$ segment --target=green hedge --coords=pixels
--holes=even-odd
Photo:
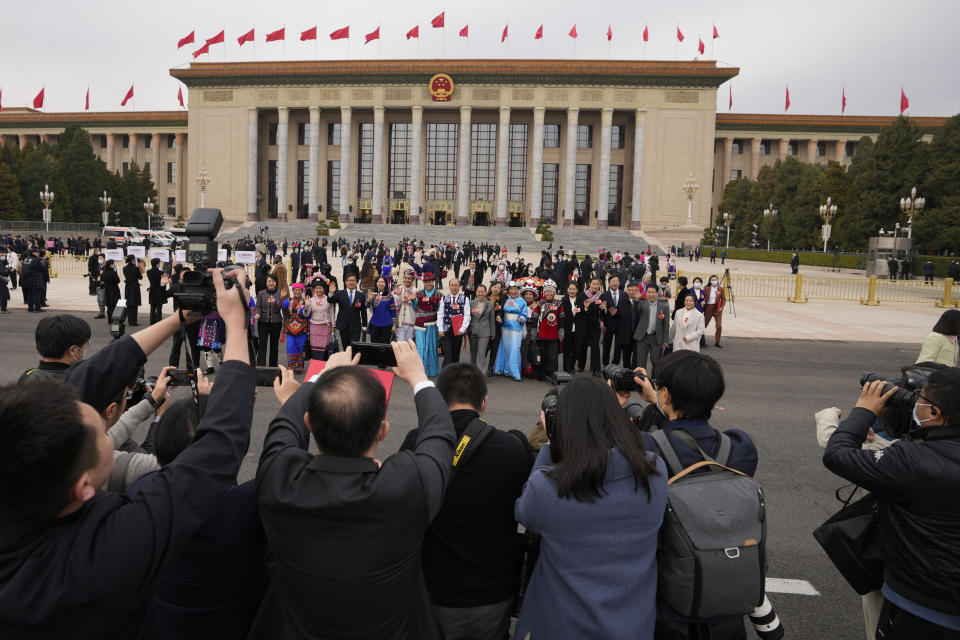
[[[866,269],[866,254],[851,255],[847,254],[839,254],[835,257],[833,253],[812,252],[798,252],[801,265],[833,267],[849,269]],[[726,250],[729,259],[789,264],[793,251],[770,251],[747,249],[731,248]],[[701,247],[702,253],[709,255],[710,247]],[[718,256],[725,249],[717,247]]]
[[[951,259],[955,258],[940,256],[927,256],[917,255],[911,264],[911,273],[915,275],[923,275],[923,264],[929,259],[933,262],[935,267],[934,272],[936,277],[946,278],[948,274],[948,265]]]

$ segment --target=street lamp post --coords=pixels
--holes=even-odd
[[[201,208],[205,207],[205,193],[210,182],[206,169],[202,167],[199,172],[196,181],[200,191],[201,197]]]
[[[722,216],[725,223],[726,229],[726,248],[729,248],[730,234],[730,228],[734,219],[735,215],[734,214],[725,212]]]
[[[681,187],[682,191],[686,195],[688,206],[687,225],[692,225],[692,203],[696,192],[699,186],[691,173],[688,178],[684,182]]]
[[[908,216],[908,226],[907,228],[908,238],[912,238],[912,221],[913,217],[923,211],[925,204],[925,197],[917,197],[917,188],[913,187],[909,197],[901,198],[900,203],[900,209]]]
[[[107,196],[107,192],[104,190],[103,195],[99,199],[103,205],[104,209],[102,213],[102,221],[104,227],[108,225],[109,221],[109,208],[113,199]]]
[[[45,184],[44,191],[40,192],[39,196],[44,207],[42,213],[46,228],[46,231],[49,232],[49,225],[52,219],[52,212],[51,207],[54,200],[54,193],[49,190],[48,185]]]
[[[152,231],[153,221],[153,212],[156,204],[152,202],[149,196],[146,201],[143,205],[147,218],[148,226],[148,230]]]
[[[837,213],[838,207],[832,203],[832,198],[828,197],[826,204],[818,206],[818,212],[824,223],[822,227],[823,248],[823,252],[826,253],[828,241],[831,235],[832,229],[831,223]]]
[[[770,203],[768,208],[763,210],[763,215],[765,219],[768,218],[772,221],[778,214],[778,210],[774,209],[772,203]],[[768,225],[767,242],[767,250],[770,251],[770,238],[769,227]]]

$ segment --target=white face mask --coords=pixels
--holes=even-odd
[[[935,405],[927,403],[921,403],[918,401],[914,406],[912,414],[913,420],[917,425],[922,427],[923,423],[934,419],[933,417],[921,420],[918,415],[918,406],[924,406],[931,407]]]
[[[693,285],[695,289],[699,289],[702,288],[702,283],[697,282]]]
[[[711,280],[710,283],[711,286],[717,286],[718,282],[717,280]]]

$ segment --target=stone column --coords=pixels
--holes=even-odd
[[[495,185],[495,226],[506,226],[506,222],[508,194],[508,172],[509,166],[508,162],[510,115],[510,107],[501,106],[499,112],[498,137]]]
[[[319,187],[320,125],[319,121],[320,113],[320,108],[316,106],[309,107],[310,126],[309,147],[309,175],[308,182],[309,186],[308,207],[308,221],[316,222],[318,218],[318,208],[320,201]]]
[[[411,160],[408,190],[407,192],[409,204],[409,224],[421,224],[420,209],[422,200],[421,195],[421,170],[423,161],[422,156],[423,107],[414,105],[411,109],[411,134],[410,138],[411,150]]]
[[[834,151],[834,159],[839,163],[843,164],[845,157],[846,140],[841,140],[839,139],[834,142],[835,146]]]
[[[339,197],[340,203],[339,220],[342,224],[351,221],[350,210],[350,201],[351,142],[352,112],[351,107],[341,106],[341,148]]]
[[[539,223],[542,213],[542,189],[544,121],[545,107],[535,107],[533,111],[534,119],[532,145],[531,190],[529,199],[531,204],[529,222],[530,226],[535,228]]]
[[[762,139],[758,138],[751,139],[751,154],[749,178],[756,181],[760,166],[760,152],[762,143]]]
[[[612,121],[613,109],[608,107],[601,110],[600,164],[599,182],[597,191],[598,195],[597,208],[598,213],[597,228],[607,228],[609,215],[609,181],[611,154]]]
[[[136,154],[139,138],[138,134],[134,133],[130,133],[128,136],[129,140],[129,162],[131,165],[136,162]]]
[[[257,199],[258,185],[258,111],[256,107],[248,107],[248,155],[247,178],[247,221],[255,221],[259,220]]]
[[[184,149],[184,144],[186,140],[186,133],[175,133],[176,159],[176,211],[178,216],[182,216],[185,220],[189,220],[190,212],[185,211],[186,203],[186,193],[185,189],[186,179],[186,169],[184,161],[185,156]],[[111,157],[113,153],[113,148],[108,137],[108,145]]]
[[[166,212],[166,203],[159,195],[165,191],[161,189],[161,182],[160,153],[162,134],[154,132],[151,136],[151,177],[158,195],[157,209]]]
[[[373,110],[374,118],[374,141],[373,163],[372,224],[383,224],[384,197],[383,155],[384,151],[384,106],[374,106]]]
[[[645,109],[637,109],[635,116],[635,124],[634,147],[631,218],[630,229],[635,230],[641,230],[642,184],[642,179],[644,136]]]
[[[778,142],[779,152],[778,157],[781,161],[785,161],[788,156],[788,151],[790,140],[788,139],[779,139]]]
[[[40,134],[40,139],[42,143],[51,144],[52,144],[52,135],[50,134]]]
[[[28,142],[28,134],[18,134],[18,141],[19,149],[22,150],[25,148]],[[109,140],[109,135],[108,138]]]
[[[819,141],[816,139],[808,139],[807,142],[807,156],[806,160],[808,163],[812,163],[816,162],[816,155],[817,145]]]
[[[577,131],[579,108],[573,107],[567,109],[567,123],[564,174],[565,178],[563,207],[564,213],[563,227],[573,226],[574,216],[575,186],[577,141]]]
[[[279,118],[277,130],[278,161],[277,166],[277,200],[278,222],[287,222],[287,215],[288,166],[289,160],[288,156],[289,128],[289,109],[281,105],[278,109]]]
[[[723,139],[723,151],[724,155],[723,168],[723,174],[721,175],[720,196],[722,198],[727,184],[730,180],[732,161],[732,148],[734,140],[731,136]]]
[[[116,171],[115,152],[115,144],[116,138],[115,134],[109,133],[106,136],[107,149],[106,150],[106,163],[108,171],[112,172]],[[21,136],[21,149],[24,145],[23,140],[25,136]]]
[[[471,106],[460,106],[458,179],[456,225],[468,225],[470,218],[470,174],[471,152]]]

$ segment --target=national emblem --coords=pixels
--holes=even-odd
[[[449,75],[442,73],[438,73],[432,77],[429,83],[429,90],[433,101],[440,102],[450,101],[454,88],[454,84],[452,79]]]

